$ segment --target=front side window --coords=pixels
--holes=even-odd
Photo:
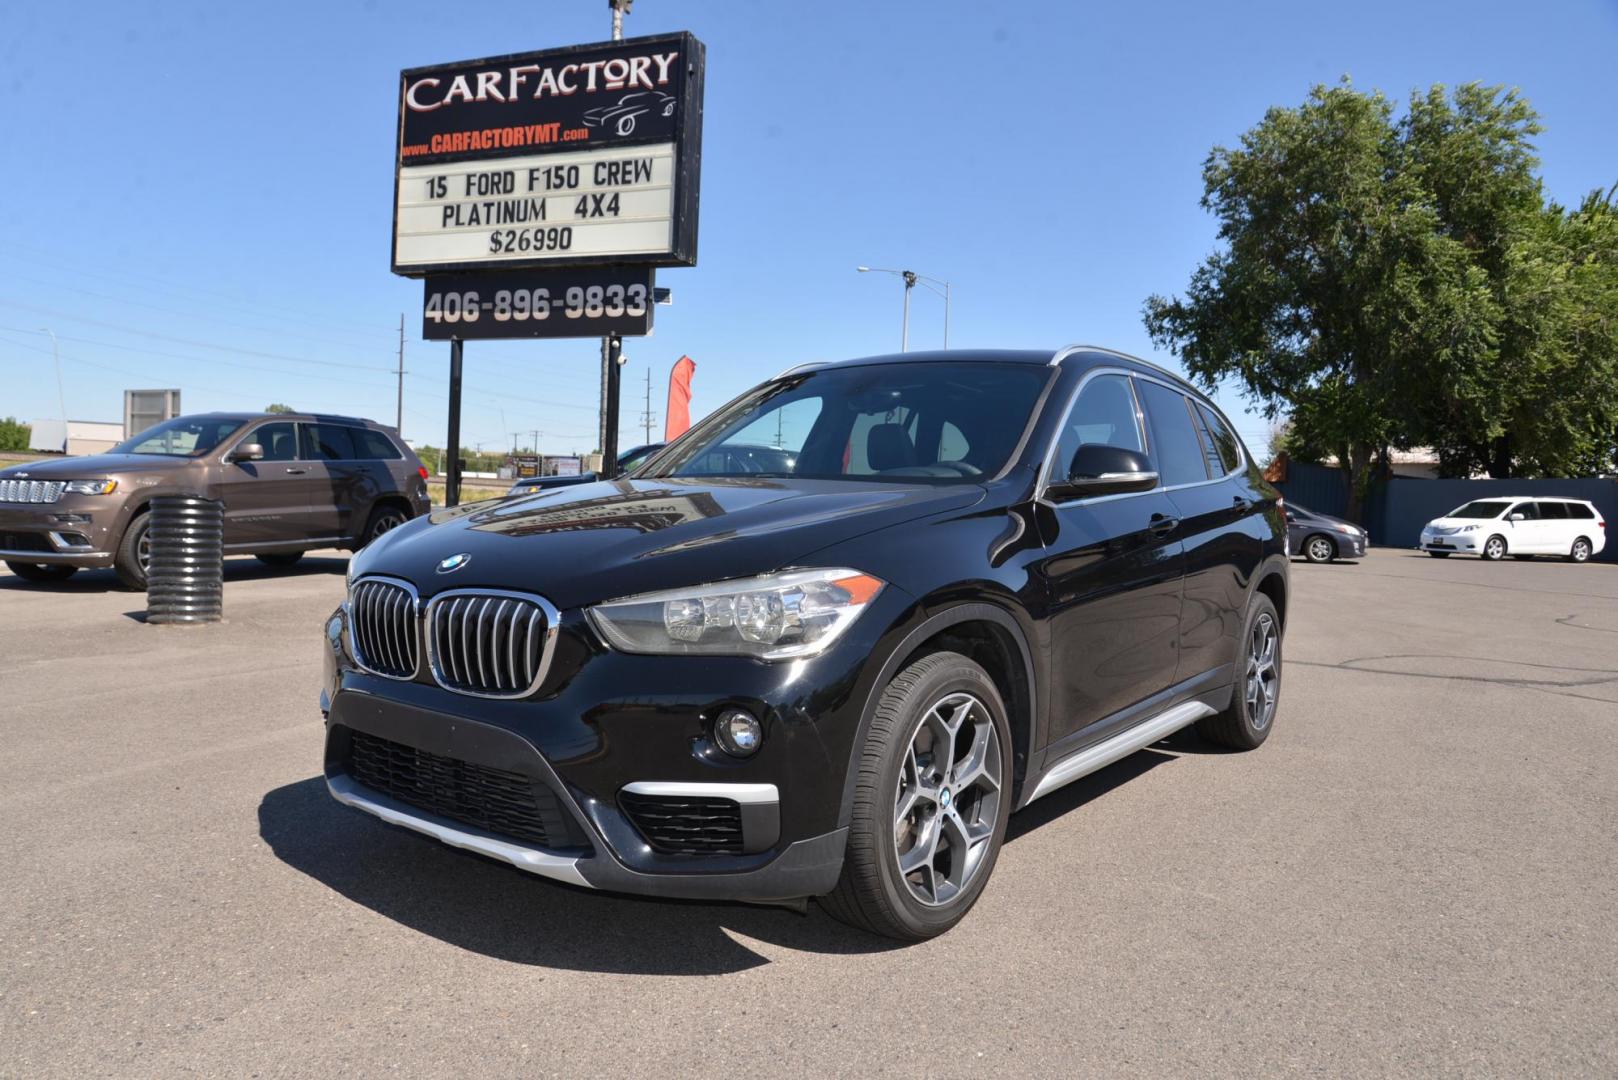
[[[1488,500],[1477,500],[1464,505],[1454,510],[1446,516],[1453,518],[1478,519],[1492,519],[1500,517],[1507,508],[1508,504],[1504,501]]]
[[[1511,507],[1508,518],[1519,514],[1526,520],[1537,520],[1541,517],[1535,503],[1529,502],[1522,502]]]
[[[790,376],[758,388],[698,427],[662,458],[653,477],[714,476],[855,479],[900,482],[954,482],[998,473],[1011,460],[1052,370],[1043,366],[996,362],[922,361],[875,365],[827,368]]]
[[[1127,376],[1106,374],[1093,377],[1080,392],[1062,428],[1055,459],[1051,466],[1052,476],[1063,477],[1069,475],[1073,460],[1080,446],[1088,443],[1112,446],[1145,454],[1146,449],[1139,423],[1135,400]]]
[[[1209,479],[1203,447],[1193,422],[1186,397],[1178,391],[1150,380],[1136,379],[1135,383],[1149,422],[1152,439],[1152,456],[1164,487],[1201,482]]]
[[[261,425],[248,434],[245,441],[257,443],[263,447],[265,461],[292,461],[298,458],[297,445],[296,424],[289,422],[274,422]]]
[[[112,448],[112,453],[170,456],[198,457],[216,448],[243,424],[241,420],[221,420],[204,417],[179,417],[155,426]]]

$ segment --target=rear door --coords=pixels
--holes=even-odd
[[[222,461],[219,467],[218,489],[225,506],[225,545],[237,547],[281,544],[309,539],[314,523],[311,516],[311,498],[316,493],[309,482],[306,464],[300,457],[296,423],[289,421],[270,421],[255,425],[231,441],[230,451],[252,442],[262,445],[265,457],[256,461]]]
[[[363,524],[352,524],[356,514],[355,499],[363,480],[363,473],[357,467],[352,437],[347,426],[329,423],[304,421],[299,423],[302,453],[308,466],[312,492],[311,513],[319,539],[351,538]]]
[[[1538,552],[1549,554],[1565,554],[1570,551],[1573,539],[1567,504],[1561,501],[1544,500],[1534,503],[1539,520],[1541,546]]]
[[[1147,492],[1043,503],[1037,516],[1045,549],[1036,567],[1048,595],[1052,702],[1049,742],[1052,755],[1064,756],[1146,716],[1132,707],[1172,685],[1177,662],[1184,552],[1174,521],[1176,510],[1162,490]],[[1047,463],[1048,475],[1064,476],[1076,450],[1084,443],[1101,443],[1149,453],[1133,388],[1127,375],[1101,372],[1085,382],[1065,420],[1053,460]]]

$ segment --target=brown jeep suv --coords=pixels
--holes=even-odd
[[[113,567],[127,586],[144,590],[149,551],[146,509],[154,495],[195,494],[224,501],[226,553],[250,553],[272,566],[291,566],[309,549],[337,546],[356,550],[384,532],[428,510],[427,473],[414,453],[389,429],[370,421],[332,415],[210,413],[179,417],[142,432],[104,454],[30,463],[0,470],[0,557],[13,572],[30,581],[62,581],[82,567]]]

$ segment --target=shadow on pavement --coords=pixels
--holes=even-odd
[[[224,559],[223,580],[227,586],[234,582],[318,575],[345,574],[348,563],[348,557],[305,557],[292,567],[271,567],[250,556],[232,556]],[[65,581],[33,583],[9,573],[0,576],[0,590],[10,590],[68,594],[83,593],[129,592],[132,596],[137,594],[124,588],[112,569],[83,569]]]
[[[811,906],[807,917],[778,908],[627,897],[558,884],[386,824],[332,801],[320,776],[269,791],[259,806],[260,834],[278,858],[353,901],[414,930],[465,949],[502,960],[568,970],[651,975],[711,975],[742,971],[770,961],[726,930],[794,950],[836,954],[880,953],[903,945],[841,925]]]
[[[382,822],[334,802],[318,775],[268,792],[259,806],[260,835],[279,859],[349,899],[418,932],[465,949],[502,960],[568,970],[647,975],[710,975],[736,972],[766,964],[770,960],[732,935],[739,934],[788,949],[829,954],[880,953],[907,946],[843,926],[811,905],[807,917],[781,908],[631,897],[576,888],[537,877]],[[1147,749],[1045,797],[1010,820],[1007,844],[1175,757]]]

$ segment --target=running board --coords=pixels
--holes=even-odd
[[[1063,758],[1043,774],[1028,802],[1033,801],[1067,784],[1087,776],[1140,750],[1207,716],[1214,715],[1215,710],[1199,701],[1189,701],[1176,706],[1142,723],[1127,729],[1101,742]]]

